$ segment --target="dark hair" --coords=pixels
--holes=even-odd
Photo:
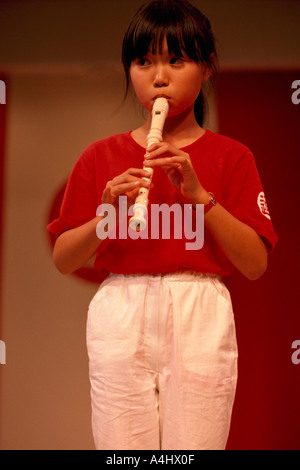
[[[158,46],[160,53],[162,48],[163,38],[167,39],[169,53],[178,56],[182,55],[183,50],[192,60],[206,64],[215,73],[215,66],[216,54],[214,37],[209,20],[195,7],[185,0],[155,0],[142,5],[137,11],[128,27],[123,39],[122,56],[122,60],[126,77],[126,89],[125,98],[127,96],[130,84],[130,75],[129,71],[132,61],[137,58],[143,58],[152,46],[152,53],[155,54]],[[196,119],[199,125],[203,124],[204,119],[207,106],[202,88],[199,95],[196,100],[194,110]]]

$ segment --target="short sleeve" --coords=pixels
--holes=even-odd
[[[265,194],[253,155],[250,150],[246,150],[237,159],[229,163],[230,168],[227,169],[226,173],[228,176],[225,183],[227,189],[224,207],[239,220],[243,222],[255,230],[265,243],[269,252],[273,251],[278,239],[273,227],[270,214],[268,208]]]
[[[72,171],[67,183],[62,202],[59,217],[46,226],[48,231],[56,238],[65,231],[79,226],[87,222],[96,216],[96,210],[97,206],[96,195],[95,166],[94,148],[90,146],[83,152],[77,161]]]

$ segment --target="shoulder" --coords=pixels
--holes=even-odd
[[[207,143],[212,146],[217,147],[222,153],[243,154],[252,154],[252,151],[244,144],[237,140],[227,136],[220,134],[218,134],[210,130],[207,130]]]
[[[76,162],[76,166],[80,165],[89,166],[91,167],[95,165],[103,164],[107,161],[111,160],[112,156],[120,153],[122,149],[126,148],[126,142],[129,138],[129,132],[126,133],[116,134],[92,142],[82,150]]]
[[[142,165],[144,150],[138,146],[130,136],[130,131],[127,132],[113,135],[93,142],[86,147],[79,158],[78,165],[85,168],[93,177],[99,180],[109,180],[125,171],[130,167],[135,167],[139,168]]]
[[[121,133],[112,135],[93,142],[85,149],[85,152],[89,153],[102,151],[106,149],[110,149],[117,146],[118,147],[124,145],[129,139],[129,132],[124,132],[126,133]]]
[[[207,159],[211,162],[209,163],[215,165],[222,171],[226,171],[230,172],[237,168],[245,167],[246,168],[250,166],[255,165],[255,161],[253,153],[244,143],[230,137],[215,133],[209,130],[207,132],[206,145]]]

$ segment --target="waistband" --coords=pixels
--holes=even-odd
[[[202,280],[209,279],[214,279],[222,282],[222,277],[215,273],[203,273],[190,270],[179,270],[174,272],[160,273],[146,273],[128,274],[124,274],[110,273],[109,278],[113,277],[116,278],[123,278],[132,279],[143,278],[156,279],[154,278],[160,279],[164,278],[171,281],[194,281],[204,279]]]

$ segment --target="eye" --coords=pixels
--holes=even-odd
[[[136,63],[140,66],[146,66],[150,65],[150,61],[145,57],[141,58],[137,58],[136,60]]]
[[[173,65],[181,65],[183,63],[184,59],[181,57],[172,57],[170,60],[170,64]]]

